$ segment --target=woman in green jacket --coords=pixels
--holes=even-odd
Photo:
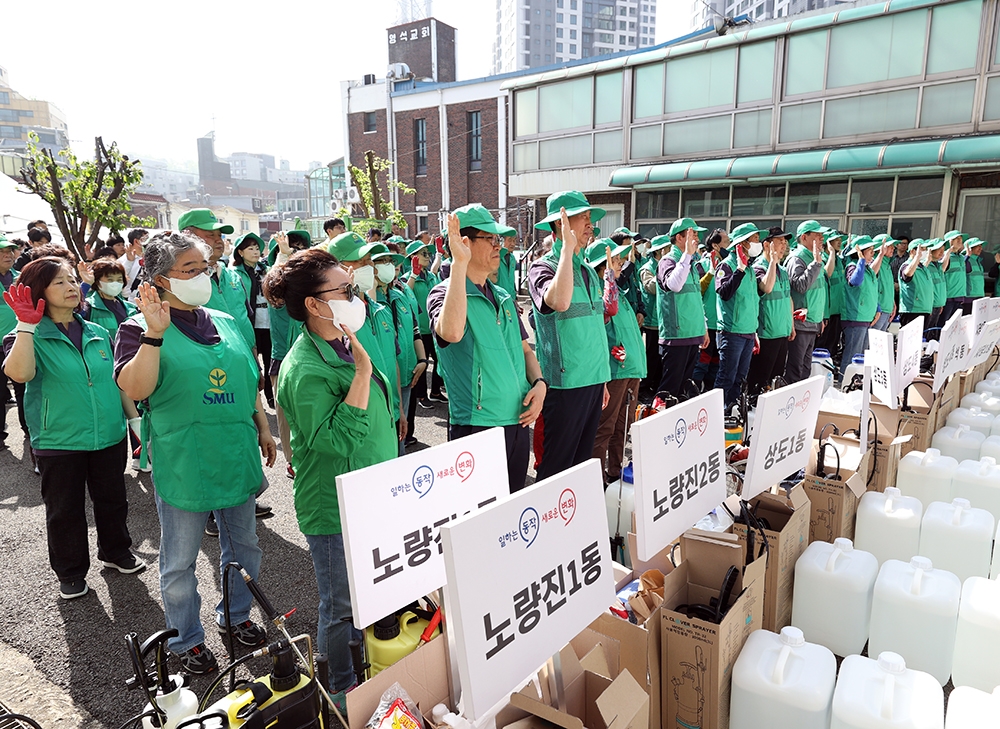
[[[86,299],[85,318],[107,330],[111,338],[115,336],[121,323],[138,311],[137,307],[121,295],[125,280],[125,268],[117,261],[110,259],[99,259],[92,264],[92,273],[94,277],[94,283]]]
[[[266,244],[259,236],[251,232],[243,235],[235,241],[231,265],[232,270],[241,281],[246,295],[246,306],[254,331],[257,354],[263,359],[263,370],[264,374],[269,373],[272,348],[269,309],[266,299],[262,293],[261,282],[267,270],[266,259],[261,258]],[[275,404],[271,379],[265,375],[264,382],[264,395],[269,406],[273,408]]]
[[[295,468],[294,497],[297,518],[312,555],[320,597],[317,638],[320,651],[329,657],[330,687],[339,701],[355,681],[347,642],[360,635],[344,618],[352,612],[336,483],[336,476],[396,457],[398,446],[391,400],[391,383],[375,367],[354,333],[365,324],[365,306],[347,272],[331,254],[319,248],[293,254],[287,262],[271,269],[264,281],[265,294],[274,306],[284,306],[292,319],[304,323],[303,333],[288,352],[278,377],[277,400],[285,413],[290,427],[293,464]]]
[[[129,575],[147,566],[130,551],[132,541],[126,524],[128,509],[123,475],[127,456],[125,416],[113,377],[112,342],[106,330],[80,317],[80,288],[73,268],[65,258],[44,257],[26,264],[17,283],[4,293],[4,299],[17,316],[17,329],[4,340],[6,355],[3,371],[13,381],[26,383],[25,408],[32,448],[41,477],[41,495],[46,507],[46,524],[50,565],[60,581],[60,596],[67,600],[87,594],[86,575],[90,566],[85,496],[88,491],[93,504],[98,543],[98,557],[104,566]]]

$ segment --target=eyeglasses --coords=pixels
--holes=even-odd
[[[346,301],[349,302],[353,301],[355,297],[360,295],[360,292],[357,286],[355,286],[346,284],[342,286],[318,291],[313,294],[313,297],[318,298],[321,293],[342,293],[346,295]]]
[[[490,243],[492,247],[496,248],[502,246],[502,241],[499,237],[494,235],[490,236],[477,235],[473,236],[473,240],[484,240]]]
[[[191,278],[203,273],[207,273],[208,269],[207,267],[200,267],[202,268],[188,269],[182,270],[172,269],[168,272],[175,272],[182,274],[186,277]]]

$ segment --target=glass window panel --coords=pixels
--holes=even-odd
[[[890,212],[892,205],[892,199],[894,182],[891,178],[887,180],[854,180],[851,187],[849,213],[869,213]]]
[[[895,212],[926,211],[938,211],[940,208],[943,185],[943,177],[919,178],[907,178],[901,177],[897,185],[895,207]]]
[[[728,217],[730,190],[728,186],[723,188],[699,189],[685,189],[683,196],[683,216],[696,218],[717,217]],[[709,227],[707,224],[701,227]]]
[[[785,184],[775,185],[747,187],[734,187],[733,191],[732,210],[733,217],[739,217],[780,216],[784,213],[785,195]]]
[[[621,161],[622,159],[622,130],[614,130],[594,134],[594,163]]]
[[[596,83],[594,111],[595,115],[595,124],[600,124],[620,122],[622,117],[622,91],[623,77],[622,72],[617,72],[596,76]]]
[[[664,67],[663,63],[637,67],[634,74],[635,85],[635,118],[638,119],[661,116],[663,112]]]
[[[737,103],[741,104],[756,101],[771,100],[773,93],[773,74],[767,72],[774,68],[775,46],[775,40],[753,44],[741,47],[739,54],[739,68],[737,90]]]
[[[824,29],[790,36],[788,42],[788,54],[785,89],[786,96],[814,92],[822,90],[828,31]]]
[[[679,191],[665,191],[661,192],[636,192],[636,217],[642,219],[668,219],[672,220],[678,218]]]
[[[662,153],[662,125],[653,125],[655,126],[632,128],[631,133],[631,146],[630,157],[634,159],[636,158],[659,157]]]
[[[917,89],[906,90],[859,96],[855,96],[827,101],[823,138],[876,133],[913,128],[915,124],[918,93]]]
[[[976,82],[973,80],[963,82],[925,87],[921,106],[920,127],[928,127],[971,123]]]
[[[787,214],[791,215],[800,214],[810,215],[825,214],[840,214],[845,212],[847,199],[847,181],[839,182],[819,182],[793,183],[789,186]]]
[[[758,218],[751,221],[761,229],[769,229],[773,227],[783,228],[781,218],[771,219]],[[738,225],[741,220],[737,215],[735,209],[734,211],[733,223]],[[765,238],[767,234],[761,234],[761,239]],[[791,237],[789,236],[789,241]]]
[[[537,143],[532,142],[526,144],[514,145],[514,169],[519,172],[538,169],[538,152]]]
[[[927,63],[927,74],[933,74],[973,68],[977,57],[983,2],[979,0],[967,0],[936,7],[932,11],[931,29]]]
[[[917,238],[927,239],[931,237],[932,218],[928,217],[920,218],[903,218],[893,217],[890,235],[896,239],[906,238],[910,240]]]
[[[849,231],[851,235],[867,235],[872,237],[888,232],[888,218],[878,218],[874,219],[862,218],[856,218],[850,220]]]
[[[735,115],[734,148],[765,146],[769,145],[771,137],[772,109],[767,109],[757,112],[752,112]]]
[[[670,61],[668,65],[666,79],[666,102],[665,109],[667,113],[720,106],[732,106],[733,100],[736,54],[735,47],[707,53],[698,53]]]
[[[681,122],[665,124],[664,154],[680,154],[718,150],[730,150],[731,140],[732,117],[728,114],[720,117],[713,117]]]
[[[539,132],[544,133],[558,130],[592,126],[593,110],[593,79],[589,76],[568,81],[542,86],[539,90],[539,105],[540,111]]]
[[[988,80],[984,116],[984,120],[996,120],[1000,119],[1000,77],[993,77]]]
[[[820,131],[822,108],[821,102],[782,107],[780,113],[779,142],[784,143],[816,140],[820,139]]]
[[[540,169],[561,168],[584,164],[590,164],[592,160],[592,136],[588,134],[583,136],[569,137],[563,137],[539,142],[538,160]]]
[[[838,228],[842,225],[842,218],[818,218],[814,216],[810,218],[786,218],[783,226],[784,230],[790,233],[791,238],[790,243],[794,240],[798,226],[807,219],[814,219],[822,225],[827,227]]]
[[[926,34],[927,10],[919,10],[889,16],[879,17],[857,22],[846,23],[832,28],[827,79],[827,88],[836,88],[922,75],[924,48]]]
[[[962,231],[988,241],[984,248],[984,252],[994,253],[997,248],[996,242],[1000,240],[1000,195],[989,194],[987,195],[970,195],[965,197],[963,205],[963,211],[961,227]],[[984,261],[987,271],[993,265]]]
[[[670,222],[663,222],[659,223],[639,223],[638,232],[640,236],[649,239],[659,235],[664,235],[668,233],[672,223]]]
[[[515,92],[515,137],[519,138],[537,133],[537,88],[531,88]]]

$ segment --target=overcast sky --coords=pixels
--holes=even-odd
[[[384,76],[388,62],[386,28],[397,19],[397,0],[287,0],[262,2],[258,0],[176,0],[166,4],[112,0],[54,0],[41,4],[24,0],[4,0],[0,18],[4,28],[0,65],[8,69],[11,86],[22,95],[52,102],[65,113],[74,150],[86,154],[97,134],[114,141],[130,156],[166,158],[176,162],[196,160],[196,139],[215,128],[217,155],[255,151],[290,160],[294,169],[304,169],[312,159],[325,163],[342,155],[340,80],[361,78],[366,72]],[[495,28],[495,0],[433,0],[433,16],[457,28],[457,72],[460,80],[488,75]],[[688,32],[691,0],[659,0],[657,43]]]

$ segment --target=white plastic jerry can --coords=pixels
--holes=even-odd
[[[977,461],[973,460],[964,461],[960,463],[953,479],[953,487],[954,497],[964,498],[969,500],[974,507],[987,510],[993,515],[996,520],[1000,521],[1000,467],[994,457],[986,455]],[[1000,437],[995,437],[999,442]]]
[[[960,463],[965,460],[976,460],[980,458],[982,445],[986,437],[983,433],[972,430],[965,424],[953,427],[945,427],[938,430],[932,437],[932,447],[938,449],[942,454],[954,458]]]
[[[966,425],[971,429],[981,433],[985,436],[989,437],[996,416],[988,412],[977,406],[969,408],[960,407],[953,410],[947,417],[946,425],[950,427],[956,427],[960,425]]]
[[[909,669],[901,656],[891,652],[882,652],[876,660],[856,655],[847,656],[843,661],[833,698],[831,729],[944,729],[944,700],[943,691],[934,678],[925,672]]]
[[[968,499],[956,498],[950,503],[933,502],[928,505],[923,516],[921,526],[919,554],[930,559],[936,568],[953,572],[961,582],[972,576],[988,577],[995,525],[995,519],[991,513],[983,509],[972,507]]]
[[[996,579],[990,580],[980,577],[971,577],[963,584],[956,637],[952,678],[955,686],[969,686],[985,691],[991,691],[1000,685],[1000,582]],[[995,726],[1000,726],[1000,714],[996,714]],[[995,706],[1000,712],[1000,702]]]
[[[918,555],[907,563],[891,559],[882,565],[875,585],[869,639],[869,654],[875,656],[887,650],[900,654],[913,669],[928,672],[942,687],[948,682],[952,667],[961,591],[961,583],[955,575],[944,570],[934,569],[930,560]]]
[[[1000,435],[995,435],[991,434],[986,438],[981,447],[981,458],[990,457],[996,461],[1000,461]]]
[[[733,668],[730,723],[730,729],[758,729],[765,726],[771,729],[828,729],[830,720],[831,705],[836,679],[836,660],[832,652],[822,646],[806,642],[800,629],[786,625],[779,635],[766,630],[757,630],[750,634]]]
[[[795,563],[792,615],[791,624],[801,629],[807,641],[824,646],[840,657],[862,652],[868,637],[874,586],[879,568],[877,559],[870,553],[854,548],[850,539],[838,538],[832,544],[825,542],[812,542]]]
[[[1000,379],[988,377],[976,384],[975,391],[977,393],[987,393],[995,397],[1000,397]],[[998,373],[990,373],[992,376]]]
[[[859,502],[856,521],[855,548],[872,553],[881,564],[890,559],[907,561],[918,553],[920,526],[923,510],[922,503],[914,497],[902,495],[898,488],[888,487],[883,494],[871,491],[864,494]]]
[[[961,686],[954,689],[949,697],[945,726],[945,729],[996,729],[1000,724],[1000,686],[996,687],[990,694],[967,686]]]
[[[964,408],[980,407],[982,409],[995,415],[1000,415],[1000,397],[995,396],[989,392],[977,391],[969,394],[961,399],[960,406]]]
[[[926,452],[910,451],[898,463],[896,485],[903,495],[918,498],[923,505],[936,501],[950,502],[953,497],[953,478],[960,465],[957,460],[949,456],[944,456],[937,448],[929,448]]]

